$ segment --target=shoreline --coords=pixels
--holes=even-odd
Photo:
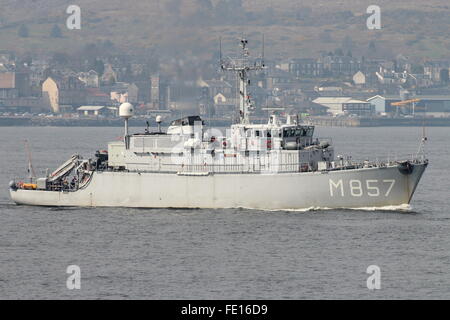
[[[324,127],[420,127],[424,126],[429,127],[450,127],[450,118],[354,118],[310,117],[304,120],[307,124]],[[119,118],[115,119],[63,118],[20,117],[0,117],[0,127],[123,127],[123,120]],[[204,119],[209,127],[226,127],[231,125],[231,121],[222,119]],[[130,119],[130,126],[141,127],[146,125],[146,121],[151,117],[139,119]],[[266,122],[259,119],[254,123]]]
[[[123,119],[118,118],[116,119],[94,119],[84,118],[80,119],[74,118],[36,118],[28,117],[30,118],[22,117],[0,117],[0,127],[123,127]],[[145,127],[147,122],[151,117],[138,119],[129,119],[129,126],[140,127]],[[206,120],[209,125],[218,127],[229,126],[232,122],[224,120]]]

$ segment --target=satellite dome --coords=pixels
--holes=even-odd
[[[134,112],[134,108],[132,104],[127,102],[122,104],[121,104],[119,108],[119,116],[123,118],[128,118],[132,117]]]

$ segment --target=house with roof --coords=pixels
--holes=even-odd
[[[316,59],[312,58],[305,58],[301,59],[293,59],[289,61],[288,67],[288,71],[296,77],[298,78],[305,77],[319,77],[323,75],[324,71],[323,67],[323,63],[322,63]]]
[[[108,110],[105,106],[82,106],[78,108],[77,107],[77,111],[79,115],[79,116],[90,117],[96,117],[102,115],[106,115],[106,114]]]
[[[361,69],[361,61],[353,57],[349,56],[328,55],[320,58],[318,62],[322,64],[324,72],[333,75],[346,75],[350,76],[354,74]]]
[[[292,88],[297,81],[296,80],[294,76],[294,75],[287,71],[277,68],[269,68],[269,70],[265,79],[266,89],[271,90],[283,90]]]
[[[226,115],[232,113],[236,108],[236,99],[232,97],[228,96],[228,97],[221,93],[219,93],[213,97],[214,105],[214,113],[217,115]]]
[[[331,96],[329,97],[338,96],[342,96],[343,94],[344,88],[344,84],[340,82],[332,81],[325,81],[318,84],[314,87],[314,90],[322,96]]]
[[[9,98],[24,97],[29,96],[31,92],[29,74],[29,70],[25,67],[19,68],[13,65],[5,64],[0,64],[0,97]]]
[[[377,113],[385,113],[386,111],[386,106],[387,102],[386,101],[386,97],[380,95],[376,95],[367,99],[367,102],[371,103],[374,106],[376,114]]]
[[[366,77],[364,73],[360,71],[359,71],[353,75],[352,79],[354,84],[358,86],[364,86],[366,83]]]
[[[212,98],[219,94],[219,93],[224,95],[225,96],[231,96],[233,93],[233,87],[229,82],[222,80],[212,79],[210,80],[199,80],[196,84],[201,88],[208,88],[208,92],[211,98]]]
[[[93,70],[91,70],[87,72],[82,72],[78,73],[78,79],[84,83],[86,87],[91,88],[98,88],[99,86],[100,81],[99,80],[99,76],[97,72]]]
[[[103,105],[107,106],[112,104],[112,102],[109,94],[105,92],[98,88],[94,88],[90,87],[85,89],[86,94],[86,98],[85,103],[88,105]]]
[[[78,107],[86,103],[86,92],[84,83],[79,80],[76,76],[68,76],[64,77],[54,76],[50,76],[42,83],[42,93],[43,101],[50,110],[55,113],[59,113],[63,111],[63,109],[73,109],[74,107]]]
[[[450,62],[448,61],[439,61],[435,60],[437,61],[428,61],[424,63],[424,74],[429,77],[432,81],[439,82],[442,80],[441,77],[441,72],[442,70],[446,70],[448,71],[450,67]]]

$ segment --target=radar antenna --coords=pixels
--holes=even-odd
[[[227,58],[226,60],[222,58],[221,39],[220,40],[220,58],[221,70],[228,71],[236,73],[239,81],[239,118],[241,124],[249,124],[250,122],[249,116],[252,105],[251,97],[247,88],[250,82],[248,76],[249,72],[262,70],[265,68],[264,61],[264,52],[261,59],[255,60],[253,64],[250,61],[250,55],[248,47],[248,40],[244,38],[240,38],[240,45],[242,50],[240,58]],[[264,43],[263,45],[263,51],[264,49]]]

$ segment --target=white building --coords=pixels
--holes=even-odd
[[[377,95],[366,100],[370,103],[375,107],[375,111],[378,113],[385,113],[386,111],[386,98],[382,96],[378,95]]]
[[[360,71],[358,71],[353,77],[353,81],[355,85],[365,85],[366,83],[366,78],[365,74]]]
[[[345,114],[370,115],[374,113],[374,107],[368,101],[357,100],[350,97],[319,97],[312,102],[324,106],[328,108],[328,112],[332,113],[334,116],[339,115]]]
[[[328,111],[334,115],[341,114],[343,114],[343,104],[353,99],[349,97],[320,97],[312,101],[313,102],[317,104],[322,105],[328,108]]]
[[[107,110],[105,107],[106,106],[82,106],[78,108],[77,107],[78,114],[84,116],[97,116],[105,114]]]

